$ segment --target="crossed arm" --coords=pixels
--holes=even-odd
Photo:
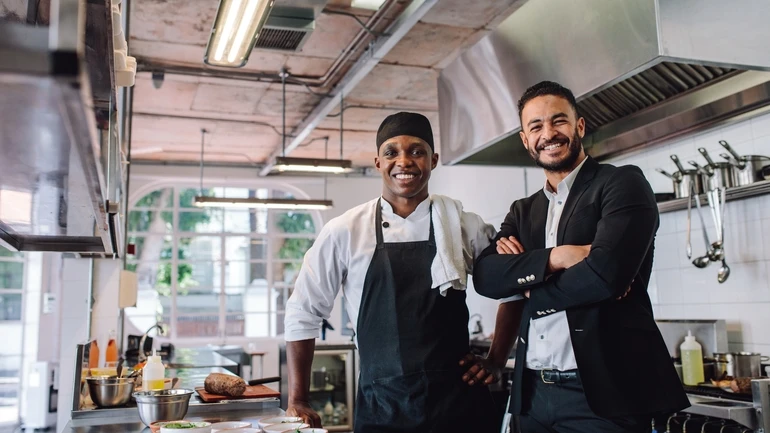
[[[531,307],[538,310],[549,309],[562,310],[624,296],[638,271],[653,241],[658,224],[658,212],[652,191],[641,171],[635,167],[618,168],[607,182],[601,196],[601,215],[592,245],[565,245],[553,248],[525,251],[519,242],[519,207],[513,206],[502,227],[496,243],[492,245],[480,256],[474,271],[474,282],[477,292],[485,296],[498,299],[529,291]],[[531,275],[535,278],[521,283],[521,275]]]

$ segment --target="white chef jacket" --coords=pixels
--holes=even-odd
[[[314,244],[307,252],[295,284],[294,290],[286,305],[285,326],[285,341],[294,341],[318,338],[322,320],[329,318],[339,289],[343,291],[346,309],[354,329],[357,324],[365,277],[376,248],[375,213],[378,198],[356,207],[331,220],[324,226]],[[388,227],[382,227],[384,243],[424,241],[429,240],[430,224],[430,198],[418,205],[414,212],[405,218],[396,215],[388,202],[382,198],[381,205],[383,223],[387,222]],[[475,213],[463,212],[461,218],[463,247],[465,251],[466,269],[471,272],[476,258],[490,243],[496,234],[494,227],[486,223]]]
[[[536,370],[545,369],[555,369],[561,371],[576,369],[577,365],[572,344],[567,316],[565,310],[547,316],[530,320],[526,361],[527,368]],[[547,179],[543,190],[549,201],[549,205],[545,230],[545,248],[551,248],[556,247],[559,222],[570,191],[579,172],[587,159],[586,157],[577,167],[558,184],[556,192],[552,191],[547,181]]]

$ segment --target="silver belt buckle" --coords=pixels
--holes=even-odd
[[[544,372],[547,371],[552,371],[552,369],[542,369],[540,374],[542,382],[546,384],[553,384],[556,382],[552,381],[547,381],[544,376]]]

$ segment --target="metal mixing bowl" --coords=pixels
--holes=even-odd
[[[91,398],[96,405],[100,407],[113,407],[125,405],[130,401],[132,393],[134,389],[134,378],[103,376],[86,377],[86,380]]]
[[[140,418],[144,424],[148,426],[152,423],[158,421],[171,421],[183,419],[187,412],[190,399],[194,391],[187,389],[170,389],[166,390],[160,390],[136,392],[132,394],[136,401]]]

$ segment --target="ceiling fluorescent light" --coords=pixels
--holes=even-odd
[[[194,199],[195,206],[200,207],[241,208],[281,209],[288,210],[326,210],[333,206],[332,201],[328,200],[281,199],[234,198],[207,197],[203,196],[196,196]]]
[[[351,7],[355,8],[359,8],[373,10],[379,10],[381,6],[385,3],[385,0],[352,0]]]
[[[272,8],[274,0],[220,0],[219,6],[209,40],[204,58],[205,63],[212,66],[235,67],[241,67],[245,65],[261,30]]]
[[[273,166],[273,172],[303,172],[324,173],[337,174],[348,173],[352,171],[352,161],[348,160],[304,158],[277,157]]]

